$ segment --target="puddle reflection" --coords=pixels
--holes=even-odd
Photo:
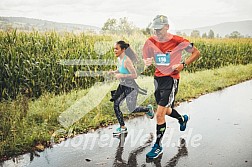
[[[150,136],[148,140],[144,143],[144,145],[137,148],[130,152],[129,156],[128,161],[122,159],[122,155],[124,150],[124,146],[125,140],[127,136],[127,134],[123,134],[118,137],[120,141],[118,146],[117,149],[113,166],[118,167],[136,167],[138,163],[137,162],[137,155],[143,152],[145,148],[146,148],[151,145],[151,144],[153,140],[153,134],[150,134]]]
[[[148,140],[144,143],[144,145],[137,148],[130,152],[129,157],[127,161],[121,158],[124,150],[124,145],[127,134],[124,134],[117,138],[120,140],[120,141],[116,151],[115,158],[113,165],[115,167],[136,167],[140,165],[137,162],[137,155],[141,154],[145,149],[151,145],[154,137],[153,138],[153,134],[150,134],[150,136]],[[181,138],[180,139],[180,144],[178,148],[178,153],[165,164],[164,167],[175,167],[181,157],[188,156],[188,151],[186,147],[186,143],[185,139]],[[152,163],[157,167],[162,167],[161,162],[163,155],[162,153],[158,158],[154,159],[152,159],[146,158],[146,163]],[[146,166],[146,164],[141,164],[142,167]]]
[[[180,146],[178,148],[178,153],[165,164],[164,167],[174,167],[176,166],[178,162],[181,157],[188,156],[188,151],[186,147],[186,143],[185,139],[181,138],[180,139]],[[161,154],[158,158],[154,159],[148,159],[147,157],[146,162],[148,163],[153,162],[156,166],[157,167],[162,167],[161,162],[163,154]]]

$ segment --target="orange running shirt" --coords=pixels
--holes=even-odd
[[[193,44],[188,41],[188,40],[176,35],[173,35],[171,39],[167,41],[163,42],[159,42],[156,38],[155,36],[150,37],[145,43],[144,47],[143,48],[143,59],[145,59],[153,57],[155,62],[155,71],[154,75],[157,77],[170,76],[174,78],[179,79],[180,75],[178,71],[174,71],[172,68],[173,65],[182,63],[181,62],[182,56],[182,52],[184,49],[188,52],[192,52]]]

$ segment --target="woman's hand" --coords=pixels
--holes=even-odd
[[[115,78],[119,79],[123,78],[123,74],[117,73],[115,73],[114,77],[115,75]]]
[[[108,73],[108,74],[112,75],[110,74],[116,74],[117,72],[117,70],[114,71],[110,69]]]
[[[118,70],[112,71],[114,70],[109,70],[108,74],[111,75],[115,75],[113,76],[117,79],[120,79],[124,77],[123,74],[118,73]]]

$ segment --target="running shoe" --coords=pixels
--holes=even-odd
[[[159,155],[163,153],[163,148],[157,144],[153,144],[155,145],[153,146],[151,151],[146,154],[146,157],[152,159],[157,158]]]
[[[182,115],[183,119],[183,121],[184,122],[180,123],[180,131],[185,131],[187,122],[188,122],[189,118],[187,115]]]
[[[113,132],[114,135],[118,135],[126,133],[128,133],[127,128],[124,128],[118,127],[115,132]]]
[[[146,107],[150,110],[147,112],[146,113],[147,117],[149,117],[151,119],[155,118],[154,117],[154,110],[152,105],[150,104]]]

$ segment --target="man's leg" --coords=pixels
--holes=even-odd
[[[169,101],[167,105],[166,115],[167,115],[173,118],[177,119],[180,125],[180,130],[183,131],[186,129],[186,124],[188,120],[189,119],[187,115],[182,115],[180,114],[174,109],[175,97],[178,91],[179,81],[178,79],[173,79],[172,89],[170,94]]]
[[[146,154],[147,157],[151,159],[156,158],[161,154],[162,154],[163,150],[163,148],[161,146],[161,142],[166,129],[165,113],[166,115],[165,107],[158,105],[158,107],[156,113],[157,122],[156,131],[156,141],[153,147],[152,146],[152,150]]]
[[[156,130],[156,134],[157,136],[155,144],[158,144],[156,145],[161,146],[161,142],[166,129],[166,123],[165,119],[166,111],[166,107],[165,107],[158,105],[158,107],[156,113],[157,125]]]
[[[166,124],[165,117],[167,108],[165,107],[168,103],[169,98],[170,96],[172,84],[172,78],[168,77],[164,77],[162,78],[155,78],[155,94],[154,92],[156,103],[157,101],[158,107],[156,113],[156,117],[157,123],[156,128],[156,132],[157,138],[156,136],[156,141],[151,151],[146,154],[147,157],[150,158],[156,158],[163,152],[163,148],[161,146],[161,142],[166,129]]]
[[[183,116],[179,114],[176,110],[170,107],[166,108],[166,115],[167,115],[178,120],[180,122],[178,123],[183,123]]]

